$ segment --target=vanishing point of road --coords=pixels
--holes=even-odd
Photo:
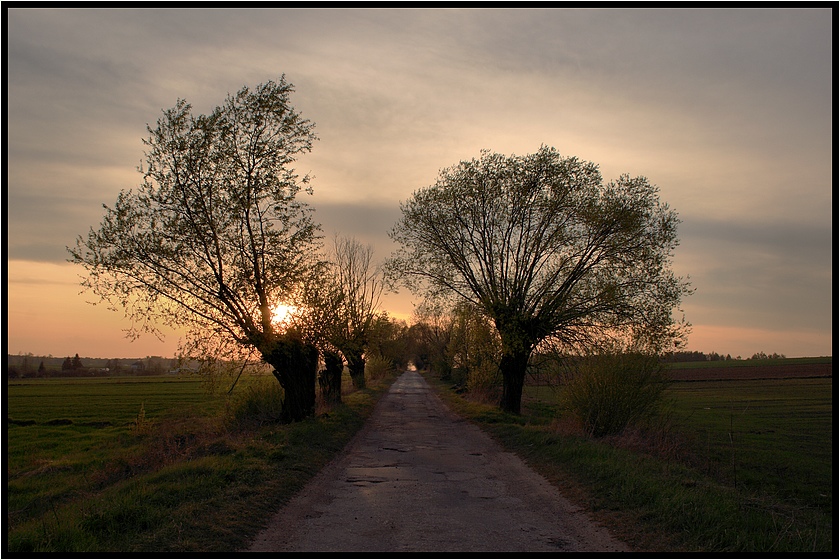
[[[560,495],[557,489],[475,426],[456,416],[443,404],[417,372],[406,371],[379,402],[368,421],[343,452],[324,469],[271,520],[269,527],[255,538],[250,551],[378,551],[382,552],[435,551],[500,552],[625,551],[629,549]]]

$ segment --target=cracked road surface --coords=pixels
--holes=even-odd
[[[408,370],[390,387],[363,428],[340,455],[324,469],[271,520],[268,528],[256,537],[250,551],[391,551],[546,552],[578,551],[618,552],[629,549],[560,495],[557,489],[475,426],[457,417],[444,405],[418,373]]]

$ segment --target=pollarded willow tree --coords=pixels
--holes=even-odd
[[[384,280],[381,269],[373,263],[373,247],[362,243],[355,238],[336,235],[333,250],[326,260],[321,262],[318,280],[307,284],[302,291],[302,304],[292,316],[292,321],[320,350],[324,358],[325,369],[320,372],[318,377],[325,403],[336,404],[341,402],[341,380],[345,359],[355,388],[365,388],[365,368],[371,334],[382,315],[378,309],[384,286]]]
[[[340,350],[347,362],[350,375],[354,385],[358,388],[365,388],[365,365],[371,327],[378,314],[378,308],[384,285],[380,268],[373,263],[373,246],[364,245],[354,238],[336,237],[334,251],[334,279],[342,296],[338,314],[334,343]]]
[[[317,350],[292,332],[283,332],[273,319],[275,305],[290,301],[299,286],[316,271],[319,227],[312,219],[311,208],[297,197],[302,188],[311,193],[308,176],[299,177],[290,166],[301,153],[309,152],[315,139],[313,125],[289,105],[293,86],[282,77],[251,89],[244,87],[207,115],[193,115],[191,105],[181,99],[147,130],[144,178],[137,190],[122,191],[113,207],[106,206],[102,223],[69,249],[73,261],[87,269],[81,284],[115,308],[123,308],[132,325],[129,336],[145,332],[159,333],[159,325],[186,326],[194,339],[217,337],[259,352],[284,389],[283,415],[286,420],[299,420],[314,412]]]
[[[673,320],[673,312],[690,289],[687,282],[675,276],[669,266],[677,244],[677,214],[659,201],[658,190],[643,177],[623,176],[604,185],[598,166],[572,157],[562,157],[554,148],[542,147],[536,154],[508,157],[485,150],[480,157],[443,170],[435,184],[417,191],[401,206],[402,217],[389,234],[401,246],[388,261],[389,276],[417,291],[453,296],[472,303],[493,321],[501,339],[502,409],[518,414],[529,358],[540,342],[549,341],[571,352],[587,349],[604,339],[625,337],[653,352],[681,342],[689,325]]]

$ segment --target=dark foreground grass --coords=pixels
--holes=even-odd
[[[709,470],[702,460],[707,442],[695,436],[716,428],[703,426],[701,415],[692,412],[716,406],[727,411],[742,404],[727,387],[715,387],[708,394],[682,394],[671,416],[683,419],[665,436],[658,434],[659,441],[649,441],[653,434],[598,440],[583,436],[566,422],[547,392],[543,399],[531,400],[521,416],[505,414],[493,406],[471,402],[455,394],[433,376],[426,376],[452,408],[490,433],[509,450],[515,452],[574,501],[587,508],[618,537],[639,551],[684,552],[761,552],[765,553],[826,552],[834,551],[832,493],[831,379],[821,381],[829,388],[800,387],[798,394],[814,396],[803,409],[798,407],[789,384],[774,392],[765,380],[754,387],[739,385],[734,394],[752,399],[754,411],[762,408],[768,413],[748,422],[742,417],[738,419],[736,466],[742,471],[737,484],[728,471],[726,459],[731,459],[731,448],[719,448],[714,459],[720,467]],[[798,451],[789,449],[758,453],[759,448],[795,445],[790,438],[783,437],[758,443],[744,434],[767,420],[769,414],[790,425],[801,421],[815,429],[813,415],[822,431],[815,436],[817,441],[804,440]],[[804,497],[779,480],[809,470],[809,492]],[[755,484],[755,479],[771,471],[779,471],[773,483]],[[763,406],[759,406],[761,386],[764,392]],[[691,391],[700,391],[700,385],[695,383]],[[804,456],[813,451],[816,459]],[[724,417],[728,430],[729,413]]]
[[[49,424],[54,414],[15,401],[14,391],[9,394],[10,418],[37,420],[33,423],[8,424],[7,531],[8,552],[228,552],[243,549],[284,503],[345,446],[371,413],[376,401],[394,378],[389,377],[343,397],[346,403],[308,420],[290,425],[271,424],[244,429],[224,423],[220,403],[204,395],[197,386],[168,386],[163,389],[181,388],[180,402],[193,404],[166,414],[154,404],[139,427],[131,390],[125,400],[113,395],[118,389],[104,385],[102,403],[97,414],[97,389],[89,387],[87,406],[61,407],[56,401],[44,407],[61,409],[60,418],[71,422]],[[118,418],[107,412],[125,408],[135,411]],[[155,393],[154,384],[133,387],[141,392]],[[33,398],[37,390],[23,390],[20,399]]]

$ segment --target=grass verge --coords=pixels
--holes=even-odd
[[[178,415],[157,418],[149,429],[141,431],[122,428],[101,441],[84,440],[89,447],[75,454],[66,452],[33,468],[20,458],[20,467],[7,477],[8,514],[7,534],[8,552],[230,552],[243,549],[266,524],[273,514],[344,447],[367,419],[380,396],[386,391],[395,377],[389,376],[369,384],[368,388],[343,395],[344,404],[302,422],[287,425],[267,424],[247,429],[232,429],[217,415]],[[41,425],[10,425],[9,430],[28,430]],[[81,427],[72,423],[60,428],[79,431]]]
[[[544,400],[532,403],[518,416],[502,413],[496,406],[472,402],[453,392],[433,375],[424,376],[454,411],[473,422],[492,435],[507,449],[519,455],[536,471],[558,486],[567,497],[587,509],[617,537],[637,551],[670,552],[764,552],[768,553],[829,552],[833,550],[832,512],[782,499],[777,495],[730,484],[706,473],[673,453],[665,454],[632,449],[619,439],[595,439],[582,436],[577,430],[564,428],[557,420],[557,406]]]

